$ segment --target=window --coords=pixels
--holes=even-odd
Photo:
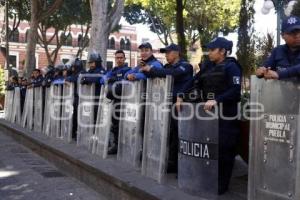
[[[113,62],[111,61],[107,61],[107,62],[106,66],[107,70],[111,70],[113,67]]]
[[[60,39],[63,45],[68,46],[72,46],[72,35],[69,33],[67,36],[62,33],[60,37]]]
[[[122,38],[120,41],[120,48],[121,50],[125,50],[125,40]]]
[[[108,49],[115,49],[115,40],[116,39],[112,38],[108,40]]]
[[[11,34],[9,40],[11,42],[19,42],[19,33],[18,29],[17,29],[12,32],[10,28],[9,30],[9,34]]]
[[[62,61],[63,64],[66,64],[70,59],[63,58]]]
[[[125,46],[125,50],[131,50],[131,44],[129,39],[126,39]]]
[[[11,67],[13,67],[17,68],[17,56],[15,55],[10,55],[9,58],[9,63]]]

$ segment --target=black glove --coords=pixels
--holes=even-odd
[[[113,77],[109,78],[107,82],[110,84],[111,84],[117,81],[117,78],[116,77]]]

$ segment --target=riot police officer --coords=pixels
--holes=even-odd
[[[32,80],[30,85],[28,86],[31,87],[38,87],[42,86],[44,79],[43,77],[40,69],[34,69],[32,73]]]
[[[94,52],[90,54],[88,61],[89,69],[86,74],[87,76],[82,77],[81,84],[95,84],[96,86],[96,94],[100,95],[100,82],[102,78],[102,74],[103,76],[106,72],[102,65],[102,59],[100,55],[100,54]],[[88,76],[90,74],[91,75],[98,75],[96,76]]]
[[[162,68],[157,68],[149,66],[145,66],[141,67],[140,71],[142,71],[146,76],[154,78],[157,77],[165,77],[170,74],[174,79],[173,88],[173,103],[177,102],[176,101],[177,94],[186,82],[192,79],[193,73],[193,67],[180,56],[180,50],[179,46],[175,44],[171,44],[165,48],[160,49],[160,53],[166,53],[166,58],[168,63]],[[173,172],[177,173],[178,161],[178,123],[175,116],[172,116],[171,121],[170,127],[169,150],[169,156],[168,167],[167,171],[171,173]],[[175,115],[177,115],[177,113],[175,110]]]
[[[153,53],[152,46],[150,43],[146,42],[147,43],[143,43],[138,47],[140,51],[141,59],[141,60],[138,66],[137,66],[128,72],[127,73],[125,76],[127,80],[131,81],[146,80],[150,75],[151,74],[145,75],[142,71],[141,73],[140,69],[145,66],[149,66],[151,68],[162,68],[163,66],[161,62],[154,57]]]
[[[186,84],[178,94],[176,106],[179,111],[181,102],[185,100],[190,101],[188,98],[191,88],[196,88],[200,91],[198,101],[204,102],[204,110],[210,110],[215,107],[219,107],[223,117],[219,117],[219,177],[219,186],[218,184],[219,194],[225,193],[228,189],[236,154],[236,149],[240,132],[238,119],[231,119],[237,116],[238,108],[238,102],[240,101],[241,91],[241,68],[235,58],[225,56],[229,53],[231,53],[233,44],[232,42],[222,37],[218,37],[205,46],[209,49],[209,60],[203,63],[199,72],[195,75],[193,79],[187,82]]]
[[[72,133],[72,137],[75,141],[77,138],[77,130],[78,108],[79,101],[78,90],[77,91],[78,85],[77,86],[78,80],[78,78],[80,74],[85,72],[84,69],[82,60],[79,59],[79,58],[75,58],[77,59],[71,61],[70,64],[71,65],[70,70],[70,74],[69,76],[65,78],[66,84],[71,83],[75,84],[74,85],[74,93],[73,110],[73,114]]]
[[[130,69],[125,62],[126,59],[124,51],[120,50],[119,50],[115,52],[115,61],[116,65],[113,69],[108,72],[107,73],[101,81],[101,84],[108,83],[107,97],[113,101],[114,109],[114,113],[112,117],[111,135],[112,136],[109,145],[108,154],[116,154],[117,152],[118,143],[119,123],[120,111],[119,113],[122,90],[122,80],[124,80],[125,75]]]
[[[269,58],[265,62],[263,66],[257,69],[256,73],[257,77],[261,78],[270,79],[285,79],[295,77],[300,78],[300,18],[296,16],[291,16],[283,20],[281,28],[282,36],[286,43],[287,44],[280,45],[273,50]]]

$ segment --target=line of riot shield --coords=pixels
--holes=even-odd
[[[73,119],[73,113],[74,107],[73,109],[74,93],[74,84],[72,83],[65,83],[63,87],[62,107],[61,120],[61,133],[62,139],[68,142],[71,142],[72,140]]]
[[[167,78],[163,78],[147,79],[147,95],[145,113],[145,122],[144,131],[143,146],[142,169],[142,174],[148,177],[152,178],[156,180],[160,183],[165,180],[165,176],[168,157],[168,142],[172,100],[172,77],[167,76]]]
[[[14,90],[6,90],[5,101],[5,118],[7,121],[11,121],[12,112],[13,106],[14,94]]]
[[[93,139],[92,137],[92,142],[93,146],[92,149],[92,153],[98,154],[101,158],[105,159],[107,156],[109,141],[110,135],[110,131],[112,122],[113,104],[112,100],[111,100],[106,97],[107,95],[108,86],[106,84],[105,86],[101,88],[99,103],[96,122],[95,133]]]
[[[127,163],[135,167],[139,167],[141,163],[142,151],[142,140],[144,120],[144,101],[143,96],[145,92],[145,81],[137,81],[135,82],[124,82],[122,90],[121,111],[120,116],[119,131],[118,150],[117,159]]]
[[[252,76],[251,83],[251,109],[254,109],[251,113],[250,142],[249,182],[248,183],[248,200],[277,200],[300,199],[300,145],[299,129],[300,127],[300,119],[299,115],[300,111],[300,84],[299,80],[291,80],[285,81],[256,79],[258,78]]]
[[[194,103],[187,103],[181,106],[181,110],[178,114],[179,151],[178,160],[178,184],[180,188],[187,192],[209,198],[210,197],[216,197],[218,193],[218,158],[219,128],[218,114],[211,116],[205,112],[202,105]]]
[[[42,119],[43,111],[43,87],[35,87],[34,90],[34,131],[39,132],[39,133],[42,132],[42,128],[43,118]]]
[[[79,146],[83,146],[89,149],[90,150],[91,149],[93,145],[94,127],[95,126],[94,119],[95,94],[95,86],[94,84],[86,85],[79,84],[79,89],[78,87],[79,95],[79,102],[78,113],[77,144]]]
[[[53,99],[53,95],[50,95],[54,92],[50,92],[54,90],[53,85],[49,86],[51,87],[45,87],[45,104],[44,108],[43,125],[43,134],[50,136],[50,131],[51,113],[51,107],[53,103],[52,104]]]
[[[50,95],[52,96],[52,103],[50,107],[50,136],[56,138],[61,138],[61,132],[60,128],[61,118],[61,111],[62,89],[62,85],[60,84],[54,84],[52,88],[51,86],[51,91]]]
[[[33,88],[28,88],[26,92],[25,102],[24,103],[24,107],[22,115],[22,126],[25,128],[29,128],[27,129],[32,130],[33,126],[33,108],[34,92]]]
[[[18,87],[14,88],[14,96],[12,102],[13,103],[12,112],[11,122],[14,123],[20,124],[21,122],[21,104],[20,93],[20,89],[21,88]]]

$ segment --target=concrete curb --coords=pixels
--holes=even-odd
[[[10,123],[4,120],[0,120],[0,130],[17,141],[51,162],[67,174],[76,178],[103,195],[110,199],[133,199],[154,200],[158,199],[175,200],[195,200],[202,200],[203,198],[192,196],[172,186],[164,184],[159,184],[155,181],[141,175],[140,171],[131,167],[112,158],[109,158],[104,160],[94,155],[93,155],[83,148],[77,147],[75,143],[71,144],[66,143],[60,140],[47,137],[44,135],[25,129],[18,125]]]

